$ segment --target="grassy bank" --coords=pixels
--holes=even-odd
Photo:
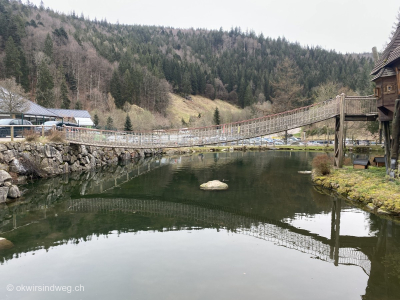
[[[385,168],[370,167],[368,170],[355,170],[352,166],[334,170],[330,175],[322,176],[314,176],[313,180],[315,184],[334,191],[350,200],[358,202],[365,205],[365,208],[380,214],[388,214],[400,216],[400,180],[390,181],[386,175]]]

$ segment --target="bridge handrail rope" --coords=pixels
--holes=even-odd
[[[238,141],[267,135],[277,133],[323,121],[334,117],[340,114],[340,97],[336,97],[325,101],[283,112],[269,115],[253,119],[204,127],[166,130],[160,130],[137,132],[128,132],[82,128],[64,127],[66,139],[72,142],[90,145],[95,145],[109,147],[142,148],[151,148],[174,147],[208,145]],[[377,113],[376,100],[375,96],[347,96],[345,99],[345,113],[349,115],[365,115]]]

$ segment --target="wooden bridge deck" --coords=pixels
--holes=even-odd
[[[376,98],[372,96],[346,97],[337,96],[335,99],[332,99],[309,106],[299,108],[277,114],[269,115],[259,118],[238,122],[198,128],[190,128],[182,130],[158,130],[150,132],[142,132],[138,133],[80,128],[65,128],[67,140],[73,143],[80,144],[110,147],[120,147],[140,149],[143,148],[161,148],[209,145],[223,143],[228,143],[277,133],[292,129],[301,127],[337,117],[341,115],[341,106],[343,103],[344,109],[345,120],[352,121],[364,121],[376,119],[378,113],[376,103]]]

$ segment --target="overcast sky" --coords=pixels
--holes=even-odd
[[[228,30],[232,27],[241,27],[242,31],[253,30],[258,34],[262,32],[265,37],[284,37],[292,42],[298,42],[302,45],[320,46],[328,50],[333,49],[341,53],[356,52],[370,52],[373,46],[377,46],[380,51],[388,38],[393,24],[399,11],[400,1],[396,0],[243,0],[202,0],[198,1],[182,0],[43,0],[45,6],[57,11],[68,13],[75,11],[79,16],[82,12],[86,17],[101,19],[105,18],[108,22],[126,24],[157,25],[168,26],[178,28],[200,28]],[[40,0],[30,0],[39,7]]]

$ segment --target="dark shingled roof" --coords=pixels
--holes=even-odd
[[[56,109],[52,108],[48,110],[56,114],[61,117],[66,118],[74,118],[76,117],[81,118],[91,118],[91,117],[88,111],[84,110],[63,109]]]
[[[391,68],[387,67],[385,67],[381,69],[378,73],[371,81],[373,81],[379,78],[383,77],[387,77],[394,76],[396,75],[395,71]]]
[[[365,166],[370,165],[370,163],[368,159],[354,159],[353,164],[354,165],[360,165]]]
[[[400,22],[395,33],[391,41],[383,52],[380,58],[375,65],[372,71],[371,70],[371,75],[375,75],[384,67],[388,65],[394,61],[400,58]]]
[[[385,163],[385,157],[374,157],[373,162],[380,163]]]
[[[50,109],[47,109],[29,100],[26,101],[28,101],[30,105],[28,110],[24,113],[25,115],[40,116],[55,117],[59,117],[58,115],[50,111]]]

